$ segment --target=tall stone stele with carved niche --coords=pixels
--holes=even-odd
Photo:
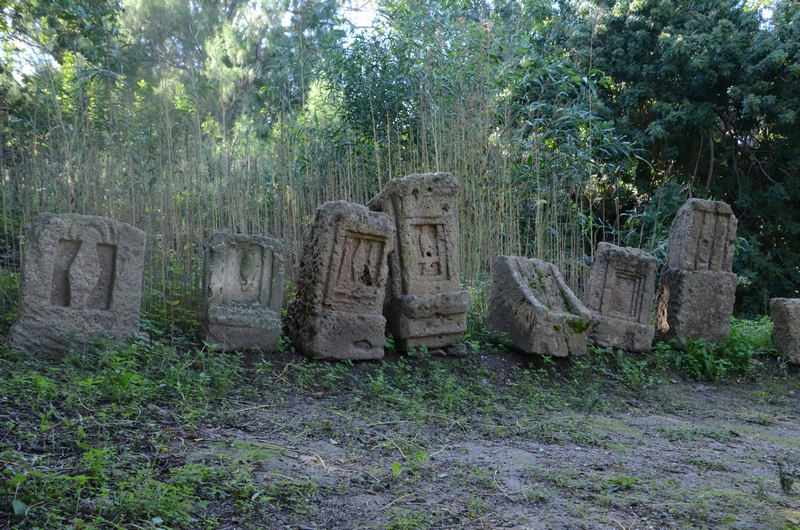
[[[357,360],[380,359],[384,354],[386,320],[381,313],[384,299],[387,274],[387,255],[390,250],[394,228],[386,214],[369,211],[365,206],[342,201],[326,202],[318,209],[314,223],[305,234],[298,274],[296,298],[290,303],[286,317],[286,327],[295,346],[305,355],[323,359],[346,359]]]
[[[458,217],[457,198],[459,185],[455,177],[448,173],[414,174],[389,181],[383,191],[368,203],[369,209],[386,213],[396,228],[393,248],[389,258],[389,278],[383,312],[387,321],[387,332],[391,333],[399,350],[403,351],[424,346],[430,349],[447,347],[458,343],[462,334],[466,331],[466,315],[471,299],[469,291],[461,289],[458,244]]]
[[[657,262],[655,258],[638,249],[620,247],[602,241],[598,246],[590,271],[589,282],[586,291],[585,305],[594,313],[593,318],[594,324],[589,334],[595,345],[606,348],[621,349],[627,351],[645,353],[651,350],[655,331],[650,322],[656,280]]]
[[[738,277],[732,271],[737,220],[727,203],[697,199],[689,199],[679,210],[670,228],[668,249],[665,264],[661,272],[657,296],[654,323],[657,339],[674,341],[675,348],[683,348],[686,341],[702,339],[712,344],[728,339]]]
[[[205,246],[205,252],[201,320],[206,342],[217,345],[224,351],[259,349],[264,352],[274,352],[277,348],[281,325],[281,310],[285,277],[283,244],[275,239],[260,236],[225,233],[216,233],[211,236]]]
[[[80,343],[108,336],[119,338],[138,333],[146,237],[144,232],[127,224],[102,217],[67,214],[41,213],[25,229],[19,315],[9,334],[9,346],[28,352],[40,352],[46,356],[57,356],[67,352],[71,341]]]

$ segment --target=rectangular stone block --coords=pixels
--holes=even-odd
[[[295,346],[306,355],[327,359],[347,359],[360,360],[382,358],[384,351],[386,322],[382,314],[388,270],[387,260],[395,230],[387,215],[369,211],[366,207],[342,201],[324,203],[318,210],[315,221],[306,234],[298,273],[297,296],[288,308],[286,323]]]
[[[458,183],[454,176],[448,173],[414,174],[390,181],[382,192],[371,200],[368,205],[371,210],[385,212],[396,228],[396,236],[389,260],[389,277],[384,314],[387,320],[387,329],[394,336],[398,348],[402,350],[423,346],[430,348],[444,347],[457,343],[462,333],[466,331],[466,313],[469,306],[469,292],[461,289],[458,247]],[[408,308],[415,305],[440,304],[446,304],[436,307],[425,316],[412,316]],[[430,296],[447,293],[458,293],[453,296]],[[418,302],[410,301],[409,297],[421,297]]]
[[[144,232],[127,224],[101,217],[67,214],[41,213],[25,228],[19,318],[10,330],[9,343],[11,347],[30,352],[38,351],[45,355],[58,355],[67,352],[70,330],[78,342],[98,339],[106,335],[121,338],[138,332],[146,236]]]
[[[586,306],[591,310],[616,319],[645,324],[649,324],[655,286],[657,259],[638,249],[626,248],[602,242],[598,246],[591,268],[586,297]]]
[[[704,271],[731,272],[737,225],[737,220],[728,204],[721,202],[696,199],[689,199],[679,210],[670,228],[668,250],[664,268]]]
[[[655,280],[657,265],[656,259],[641,250],[621,247],[604,242],[599,244],[591,268],[585,304],[589,310],[596,312],[594,318],[596,325],[590,333],[590,337],[597,346],[639,352],[650,352],[655,329],[650,325],[650,317],[655,289]]]
[[[281,325],[281,310],[285,272],[283,255],[284,249],[280,241],[266,237],[225,233],[216,233],[210,237],[205,247],[201,321],[206,342],[218,345],[224,352],[257,348],[265,352],[276,351]]]
[[[424,346],[429,349],[446,347],[459,342],[461,336],[466,329],[466,315],[471,299],[469,291],[456,291],[441,293],[433,293],[422,295],[399,295],[385,309],[384,314],[392,315],[392,319],[387,321],[387,330],[395,337],[402,337],[396,345],[401,351]]]
[[[800,364],[800,299],[774,298],[770,302],[770,315],[774,325],[773,329],[772,338],[773,342],[783,358],[786,362],[794,364]]]
[[[620,349],[628,352],[647,353],[651,351],[656,329],[652,326],[605,316],[595,313],[589,337],[596,346],[616,350]]]
[[[587,339],[591,326],[592,314],[577,298],[569,288],[555,265],[540,260],[511,256],[498,256],[494,261],[493,280],[487,326],[492,331],[505,333],[516,349],[523,352],[562,357],[584,355],[587,350]]]
[[[675,340],[675,347],[682,348],[685,341],[702,339],[710,343],[716,343],[726,340],[729,334],[735,298],[735,293],[738,280],[734,273],[672,269],[664,269],[661,274],[657,296],[654,323],[657,338],[664,340]]]

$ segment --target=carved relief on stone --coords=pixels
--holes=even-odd
[[[665,268],[702,271],[730,272],[734,253],[734,242],[738,223],[729,205],[721,202],[696,199],[689,199],[679,210],[670,228],[669,243]]]
[[[389,261],[389,282],[384,312],[387,319],[387,329],[394,337],[400,350],[417,347],[439,348],[455,344],[466,329],[466,312],[469,305],[469,292],[461,289],[459,273],[457,205],[458,183],[453,175],[446,173],[414,174],[390,181],[382,192],[369,202],[370,209],[387,213],[395,225],[397,233]]]
[[[660,276],[654,322],[657,335],[661,340],[674,340],[675,347],[682,348],[687,341],[701,339],[714,343],[728,338],[734,304],[737,278],[731,271],[737,222],[729,205],[721,202],[696,199],[689,199],[679,210],[670,229],[668,250],[665,265]]]
[[[223,233],[212,234],[206,245],[202,315],[201,319],[207,342],[218,345],[224,351],[256,348],[269,352],[276,350],[280,329],[280,314],[285,276],[283,257],[283,245],[278,240],[260,236]]]
[[[298,350],[309,356],[330,359],[376,359],[383,356],[384,336],[386,321],[381,313],[386,289],[387,269],[387,257],[395,231],[387,215],[370,211],[364,206],[343,201],[326,202],[319,208],[314,222],[305,234],[297,281],[297,295],[288,308],[286,322],[289,334]]]
[[[40,350],[46,354],[58,354],[66,349],[67,330],[83,331],[82,341],[106,334],[121,337],[138,331],[145,242],[144,232],[124,223],[100,217],[65,214],[58,215],[46,213],[38,215],[26,229],[20,315],[10,334],[11,346],[28,351]]]
[[[384,294],[385,282],[381,280],[381,272],[385,267],[385,255],[386,239],[372,235],[345,230],[338,238],[342,244],[334,247],[328,277],[327,294],[325,304],[335,310],[368,309],[380,311]]]
[[[650,325],[650,314],[653,302],[657,264],[655,258],[638,249],[626,248],[602,242],[598,246],[591,269],[586,294],[586,306],[595,313],[595,325],[590,334],[596,345],[629,351],[646,352],[650,350],[655,329]]]

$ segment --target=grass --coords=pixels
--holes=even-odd
[[[610,506],[615,496],[637,496],[649,490],[651,478],[630,471],[624,463],[643,435],[607,416],[632,399],[642,408],[682,375],[673,368],[680,353],[661,345],[648,357],[594,349],[582,359],[486,364],[492,353],[481,342],[480,353],[457,359],[412,358],[397,354],[375,363],[322,363],[295,357],[290,353],[247,357],[220,353],[208,348],[188,348],[184,342],[136,339],[123,344],[100,340],[57,361],[41,361],[0,345],[0,399],[4,405],[0,417],[0,519],[20,528],[78,527],[83,528],[215,528],[227,521],[240,521],[243,527],[283,516],[296,521],[318,516],[317,499],[350,490],[352,482],[327,482],[313,476],[293,476],[273,466],[278,460],[297,458],[296,449],[314,441],[338,448],[349,459],[314,458],[323,469],[346,468],[370,454],[384,462],[379,468],[365,468],[357,482],[392,495],[392,499],[415,498],[432,486],[464,488],[471,493],[446,513],[399,502],[380,511],[384,528],[429,528],[444,525],[488,524],[494,502],[547,503],[558,492],[587,492]],[[606,472],[588,477],[547,467],[531,468],[527,482],[508,490],[505,475],[490,465],[460,464],[443,473],[441,459],[469,439],[563,448],[586,447],[608,452],[614,463]],[[764,379],[753,396],[765,395],[764,403],[740,416],[751,431],[769,427],[781,415],[766,407],[789,407],[792,402],[765,399],[792,384],[756,339],[763,335],[763,325],[744,324],[739,346],[754,354],[762,371],[729,368],[719,377],[726,386],[743,377]],[[652,430],[672,444],[741,443],[742,436],[723,426],[676,425]],[[769,503],[777,486],[792,494],[793,464],[787,461],[779,475],[749,487]],[[699,454],[688,461],[698,471],[728,473],[729,465]],[[302,417],[295,421],[279,412],[301,405]],[[268,433],[280,433],[285,442],[274,443]],[[697,513],[708,511],[707,504],[693,507]],[[586,510],[579,501],[572,510]]]

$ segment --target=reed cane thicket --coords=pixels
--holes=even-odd
[[[460,258],[465,284],[480,282],[497,254],[527,255],[554,262],[580,295],[593,248],[600,239],[655,249],[664,243],[663,212],[640,208],[673,177],[663,172],[643,189],[636,181],[646,151],[616,128],[607,95],[620,87],[592,64],[603,48],[596,41],[603,30],[597,8],[581,11],[581,3],[524,2],[493,5],[387,0],[381,4],[377,25],[368,31],[345,32],[338,3],[325,0],[287,4],[127,0],[96,21],[90,13],[52,6],[53,12],[20,11],[16,32],[30,40],[39,59],[20,82],[4,77],[2,118],[2,228],[9,243],[38,212],[70,212],[111,217],[144,229],[149,237],[145,283],[145,311],[158,329],[193,328],[199,299],[203,241],[216,230],[269,235],[287,243],[290,271],[300,253],[303,232],[323,201],[343,199],[364,204],[390,179],[417,172],[448,171],[461,181]],[[92,27],[75,41],[53,38],[55,32]],[[45,15],[72,25],[43,25]]]

